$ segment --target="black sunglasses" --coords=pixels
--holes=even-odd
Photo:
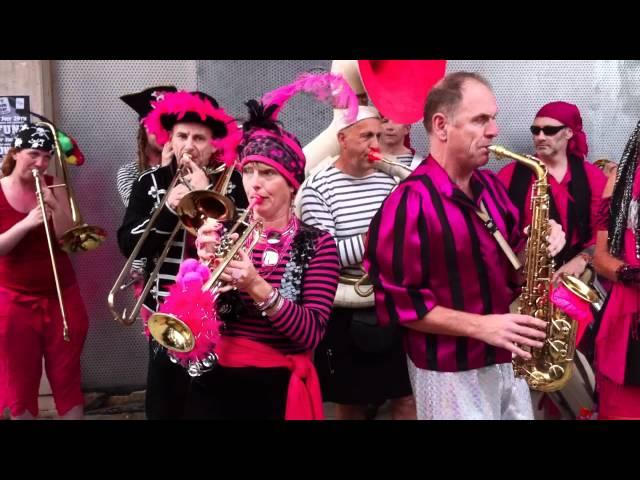
[[[536,126],[530,126],[530,130],[533,135],[536,136],[542,131],[546,136],[552,136],[556,134],[567,126],[562,125],[560,126],[546,126],[542,127]]]

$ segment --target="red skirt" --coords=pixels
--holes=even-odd
[[[640,419],[640,387],[620,385],[612,381],[603,375],[598,375],[599,402],[599,414],[598,418],[601,420],[636,420]]]

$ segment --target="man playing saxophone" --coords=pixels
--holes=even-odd
[[[374,286],[378,318],[382,325],[397,324],[404,326],[409,369],[419,419],[533,419],[533,414],[528,385],[523,379],[515,379],[511,363],[513,355],[531,358],[525,347],[542,348],[546,322],[526,315],[508,313],[510,304],[515,297],[519,279],[512,264],[494,236],[497,230],[515,252],[522,252],[525,238],[519,226],[519,212],[511,202],[505,188],[492,172],[480,168],[488,163],[490,145],[498,133],[496,100],[486,79],[474,73],[456,72],[445,77],[429,92],[424,111],[424,124],[430,139],[431,154],[385,201],[371,223],[364,264]],[[564,234],[559,224],[550,221],[549,253],[555,255],[565,246]]]
[[[219,159],[229,155],[231,161],[235,160],[235,152],[241,136],[237,126],[212,97],[201,92],[167,92],[161,102],[154,102],[154,107],[143,121],[148,131],[155,136],[160,145],[171,142],[175,158],[167,166],[158,166],[143,173],[134,184],[128,206],[121,226],[118,231],[119,248],[125,256],[130,256],[157,207],[165,195],[169,196],[138,256],[153,259],[158,257],[179,220],[175,210],[181,199],[192,189],[209,189],[213,183],[203,168],[213,165]],[[154,341],[150,339],[150,357],[147,382],[146,401],[146,413],[148,419],[182,418],[190,377],[182,367],[171,362],[165,350]],[[158,304],[168,293],[169,286],[174,283],[180,262],[184,258],[197,256],[193,237],[183,229],[174,241],[161,267],[153,288],[145,299],[144,308],[151,313],[157,310]],[[234,172],[229,185],[230,197],[238,208],[247,208],[247,199],[241,187],[241,180],[238,172]],[[167,192],[178,170],[182,168],[184,181]],[[151,261],[145,266],[147,273],[153,271],[155,261]]]

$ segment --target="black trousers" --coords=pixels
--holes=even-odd
[[[183,367],[170,361],[166,349],[160,347],[153,339],[149,344],[149,361],[145,402],[145,412],[148,420],[159,420],[182,419],[185,415],[185,409],[191,385],[191,378]]]
[[[289,381],[291,374],[287,368],[258,368],[254,367],[238,368],[230,368],[217,365],[213,370],[193,379],[185,418],[194,419],[240,420],[281,420],[285,418],[286,401]]]

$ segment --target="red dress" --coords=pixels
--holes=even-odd
[[[629,372],[629,361],[634,361],[629,356],[630,341],[638,336],[638,324],[634,319],[640,312],[640,288],[636,285],[627,286],[619,282],[614,282],[603,316],[596,340],[596,367],[598,375],[598,387],[600,398],[600,419],[625,419],[629,418],[640,419],[640,386],[636,385],[637,379],[630,385]],[[632,266],[639,266],[640,262],[635,256],[635,237],[631,228],[627,228],[624,238],[622,252],[622,260]],[[631,199],[640,200],[640,176],[636,170]]]
[[[81,405],[85,402],[80,386],[81,375],[80,358],[88,327],[88,319],[69,257],[55,243],[54,250],[69,330],[70,342],[63,341],[63,326],[45,230],[42,226],[31,229],[7,255],[0,256],[0,411],[9,408],[13,416],[21,415],[27,410],[35,417],[38,413],[38,398],[43,359],[58,412],[61,416],[77,405]],[[4,233],[28,215],[17,211],[7,201],[4,190],[0,187],[0,233]],[[51,177],[46,176],[46,183],[51,184]]]

